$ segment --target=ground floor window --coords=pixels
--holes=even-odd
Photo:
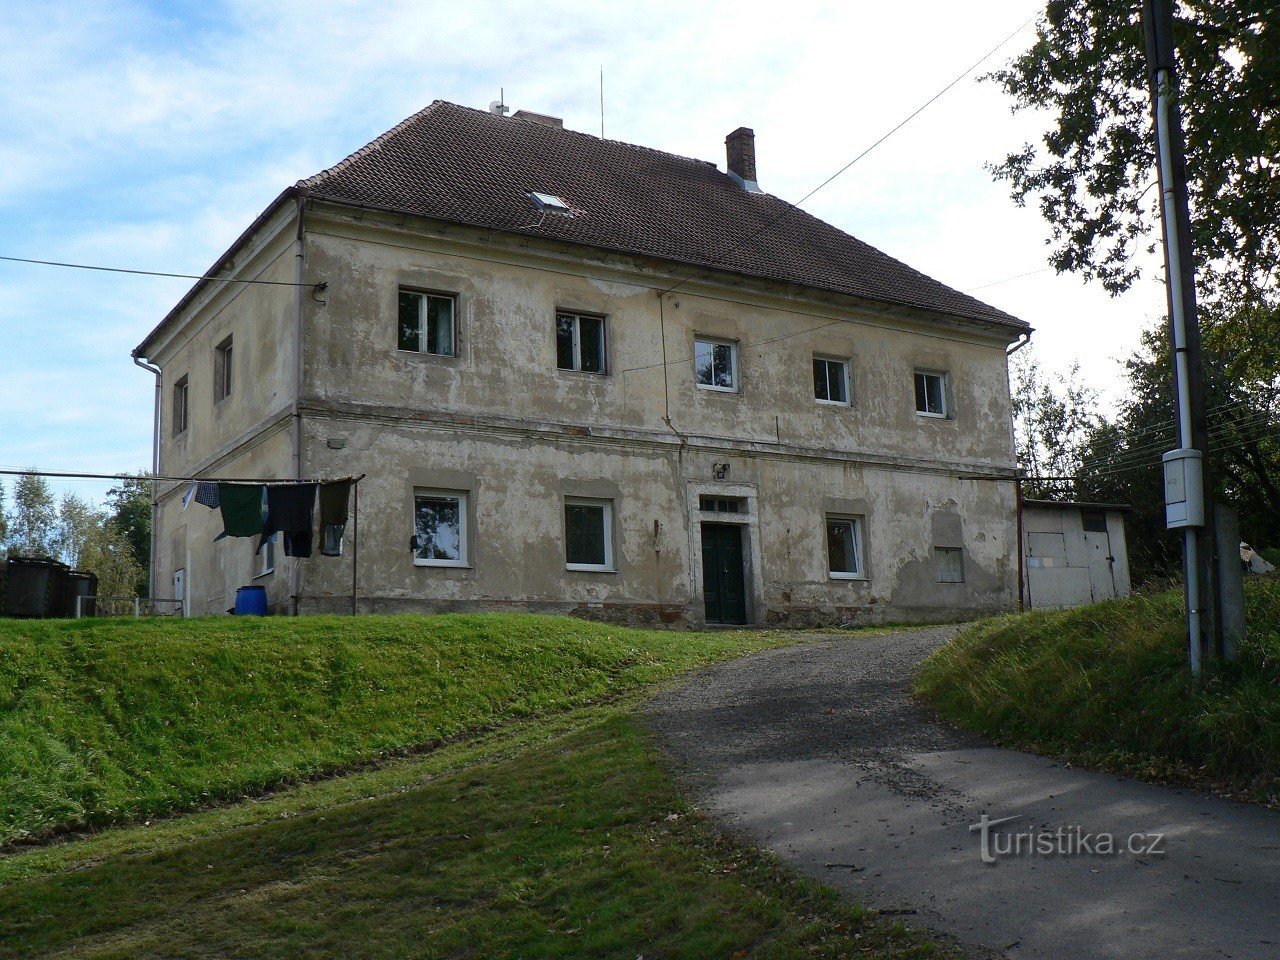
[[[612,536],[613,508],[612,501],[577,498],[565,498],[565,525],[566,567],[571,570],[611,571],[613,567]]]
[[[270,537],[265,539],[261,546],[258,554],[259,564],[258,576],[263,576],[274,572],[275,566],[275,551],[277,534],[273,533]]]
[[[826,521],[829,576],[834,579],[860,579],[864,576],[862,558],[862,517],[850,517],[828,516]]]
[[[414,500],[414,532],[413,543],[415,564],[427,566],[468,566],[467,509],[468,494],[460,491],[416,490]]]
[[[934,546],[934,553],[937,581],[941,583],[964,583],[963,558],[963,549],[958,547],[948,547]]]

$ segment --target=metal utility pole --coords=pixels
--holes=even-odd
[[[1197,674],[1204,656],[1221,656],[1220,601],[1210,475],[1205,459],[1208,443],[1194,279],[1183,137],[1178,102],[1178,81],[1173,33],[1173,0],[1144,0],[1143,17],[1152,104],[1155,122],[1168,307],[1179,448],[1163,455],[1167,528],[1183,529],[1189,663]]]

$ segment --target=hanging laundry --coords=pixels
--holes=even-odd
[[[258,536],[264,531],[263,501],[265,485],[257,484],[235,484],[222,482],[217,484],[220,507],[224,525],[224,535],[237,537]]]
[[[194,498],[195,502],[212,509],[220,509],[219,483],[212,481],[200,481],[195,484],[195,491]]]
[[[273,484],[266,487],[267,515],[261,532],[266,536],[278,531],[283,533],[284,555],[303,558],[311,557],[314,520],[314,508],[318,484],[313,483],[298,484]]]
[[[321,550],[322,555],[335,557],[342,555],[342,543],[347,517],[352,480],[344,480],[321,484],[319,494],[321,531],[322,535]]]

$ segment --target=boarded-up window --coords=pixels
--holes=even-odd
[[[938,583],[964,583],[963,556],[963,548],[951,547],[934,547],[934,557],[936,574]]]

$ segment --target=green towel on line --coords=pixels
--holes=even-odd
[[[225,535],[239,537],[258,536],[262,534],[264,527],[263,500],[264,486],[260,484],[241,484],[219,483],[220,508],[224,524]]]

